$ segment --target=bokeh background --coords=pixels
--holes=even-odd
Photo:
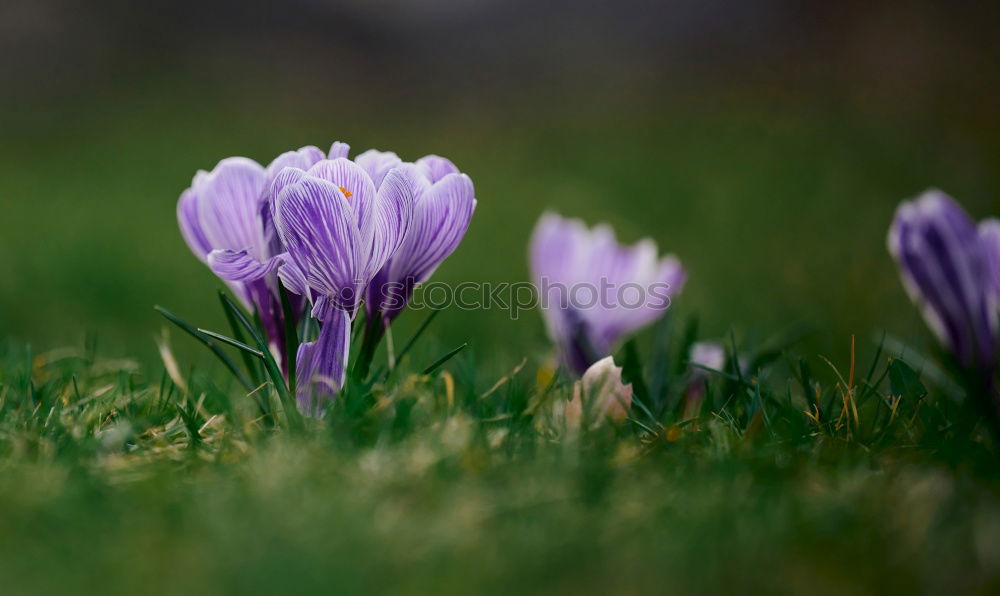
[[[978,217],[1000,212],[1000,46],[996,34],[1000,10],[970,2],[868,2],[802,3],[789,0],[618,0],[614,2],[507,0],[404,0],[247,2],[15,0],[0,7],[0,334],[45,349],[96,337],[103,352],[152,362],[162,323],[151,307],[161,303],[199,325],[225,328],[214,293],[218,281],[188,252],[176,229],[175,203],[195,172],[233,154],[267,161],[290,147],[344,140],[358,150],[375,147],[412,159],[431,152],[451,157],[475,182],[480,206],[465,242],[437,274],[436,280],[520,281],[527,278],[526,243],[535,220],[545,208],[614,225],[625,241],[649,236],[686,263],[691,281],[674,304],[678,314],[699,317],[703,336],[765,337],[800,323],[815,332],[804,340],[804,351],[845,351],[851,333],[865,340],[883,328],[907,340],[927,343],[927,334],[900,288],[885,247],[885,232],[897,202],[935,185],[955,195]],[[470,338],[477,352],[503,364],[546,349],[537,312],[513,321],[498,311],[443,313],[432,332],[437,342],[453,344]],[[175,341],[192,361],[201,357],[187,339]],[[403,318],[404,333],[419,317]]]

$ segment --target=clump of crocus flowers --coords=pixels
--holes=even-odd
[[[243,305],[257,315],[271,350],[294,381],[299,408],[317,416],[345,382],[353,322],[365,301],[368,321],[359,367],[366,371],[378,340],[411,299],[414,286],[425,281],[457,247],[468,228],[476,203],[472,181],[447,159],[431,155],[408,164],[392,153],[369,151],[349,160],[349,146],[336,142],[327,153],[310,146],[278,155],[266,168],[251,159],[235,157],[222,160],[211,173],[199,172],[178,202],[178,220],[183,235],[192,251],[225,282]],[[293,364],[285,357],[289,330],[295,330],[304,315],[314,318],[319,328],[316,339],[300,343]]]

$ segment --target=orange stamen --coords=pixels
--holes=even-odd
[[[339,187],[340,191],[344,194],[345,198],[350,198],[353,196],[352,193],[343,187]]]

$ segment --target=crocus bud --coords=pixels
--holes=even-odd
[[[605,420],[610,420],[616,423],[624,422],[628,418],[632,395],[632,385],[624,383],[622,376],[623,369],[615,365],[612,357],[608,356],[591,365],[584,373],[581,379],[574,384],[572,399],[565,405],[565,414],[567,425],[572,428],[580,428],[582,420],[586,419],[589,427],[595,427]]]

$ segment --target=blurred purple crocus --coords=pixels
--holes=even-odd
[[[997,310],[1000,287],[998,282],[1000,258],[1000,230],[996,221],[986,221],[979,228],[958,203],[941,191],[929,190],[914,200],[902,203],[896,213],[888,234],[888,248],[898,265],[904,287],[939,340],[963,366],[989,373],[995,365],[998,327]]]
[[[681,290],[687,276],[678,259],[672,255],[659,258],[653,240],[645,239],[631,246],[619,245],[610,226],[602,225],[589,229],[579,220],[564,218],[554,213],[545,213],[536,226],[530,244],[530,265],[538,288],[541,307],[549,335],[556,345],[564,366],[581,376],[591,364],[610,354],[619,340],[661,317],[670,303],[671,297]]]
[[[285,342],[283,314],[278,293],[277,269],[283,249],[275,231],[269,206],[269,188],[274,176],[287,165],[306,168],[326,157],[325,153],[311,145],[295,151],[289,151],[275,158],[267,168],[248,158],[233,157],[222,160],[211,172],[198,171],[191,185],[180,197],[177,210],[180,229],[185,240],[196,256],[222,278],[245,307],[257,310],[268,339],[287,371],[287,364],[283,359]],[[335,143],[331,149],[331,155],[347,154],[346,144]]]
[[[995,218],[991,218],[980,223],[978,230],[986,251],[989,266],[991,283],[995,296],[1000,296],[1000,220]]]
[[[454,252],[462,240],[468,228],[477,203],[472,180],[446,158],[430,155],[420,158],[415,163],[403,162],[395,153],[370,150],[357,156],[354,161],[369,174],[377,187],[381,188],[387,173],[395,167],[405,176],[413,190],[414,205],[412,223],[397,252],[377,272],[368,288],[366,296],[366,312],[369,326],[378,326],[368,331],[377,340],[383,331],[401,312],[410,301],[415,286],[426,281],[443,261]]]
[[[322,324],[317,341],[301,344],[297,356],[297,397],[301,408],[313,414],[320,414],[324,402],[339,390],[345,379],[351,324],[365,289],[372,278],[398,249],[409,227],[413,212],[413,192],[407,178],[397,169],[386,172],[379,187],[362,167],[340,155],[334,159],[317,161],[307,171],[297,167],[286,167],[277,174],[271,186],[273,217],[278,236],[288,253],[280,263],[279,277],[288,289],[307,298],[313,305],[312,313]]]

